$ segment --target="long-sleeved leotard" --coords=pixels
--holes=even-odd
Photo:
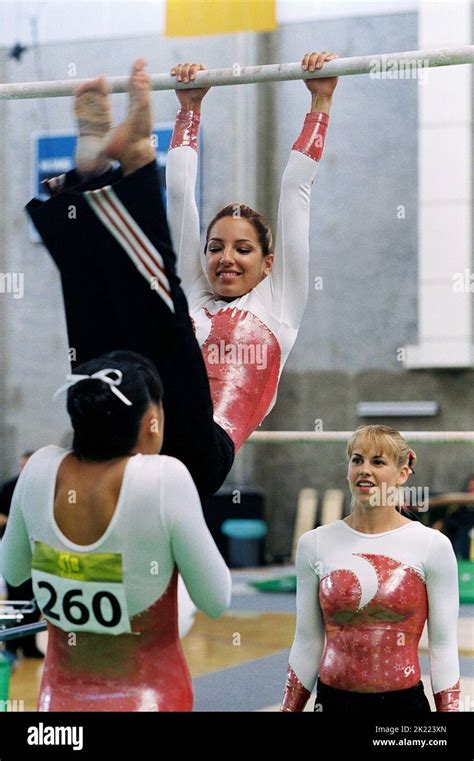
[[[457,642],[458,594],[457,564],[450,542],[444,535],[419,523],[410,523],[391,531],[379,534],[366,534],[354,530],[342,520],[303,534],[299,542],[296,561],[297,581],[297,619],[295,636],[289,659],[288,679],[282,710],[302,710],[314,686],[318,673],[323,684],[339,689],[357,692],[388,692],[412,687],[420,681],[418,643],[427,619],[431,680],[437,711],[459,711],[459,668]]]
[[[270,411],[275,403],[279,379],[284,365],[297,336],[308,295],[310,193],[316,174],[317,161],[321,156],[328,119],[326,113],[308,114],[302,132],[293,147],[282,180],[278,217],[274,264],[271,273],[250,292],[230,302],[215,299],[204,271],[200,250],[200,228],[195,196],[197,169],[197,131],[200,117],[194,112],[179,111],[166,166],[167,188],[167,213],[171,235],[178,260],[178,273],[181,278],[207,369],[214,408],[214,418],[227,432],[234,442],[237,450]]]
[[[128,459],[115,512],[103,536],[93,544],[85,546],[75,544],[62,533],[54,519],[54,496],[57,471],[68,451],[52,445],[36,451],[23,470],[14,493],[9,521],[0,549],[1,572],[10,584],[18,585],[32,576],[35,597],[48,622],[49,641],[40,691],[39,709],[43,711],[189,711],[192,707],[191,680],[179,640],[177,616],[177,580],[179,571],[196,606],[212,617],[218,617],[229,605],[231,584],[229,572],[205,524],[198,495],[189,473],[181,462],[168,456],[136,454]]]

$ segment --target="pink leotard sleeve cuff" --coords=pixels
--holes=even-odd
[[[434,698],[437,712],[460,712],[460,681],[458,680],[454,686],[450,688],[434,694]]]
[[[324,143],[329,120],[329,115],[323,112],[317,113],[309,113],[306,115],[304,125],[300,134],[291,149],[301,152],[316,161],[320,161],[323,151]]]
[[[197,143],[200,120],[200,113],[193,111],[187,111],[180,109],[177,114],[175,125],[169,149],[185,146],[189,146],[197,151]]]
[[[283,700],[280,709],[281,712],[298,712],[303,711],[309,698],[311,693],[303,686],[290,665],[288,665],[287,678]]]

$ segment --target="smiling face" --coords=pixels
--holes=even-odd
[[[407,479],[409,474],[409,468],[407,464],[400,468],[395,460],[382,446],[364,445],[360,441],[355,443],[349,462],[347,479],[355,505],[366,508],[374,508],[385,505],[387,495],[393,495]]]
[[[273,254],[263,255],[262,249],[255,226],[248,220],[243,217],[224,216],[217,220],[211,228],[206,249],[206,271],[209,282],[216,298],[230,301],[247,293],[256,287],[260,281],[270,273],[273,263]]]

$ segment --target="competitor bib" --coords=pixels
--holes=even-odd
[[[34,594],[40,609],[47,620],[65,631],[85,631],[94,633],[118,635],[124,633],[130,633],[131,629],[123,581],[122,556],[118,553],[77,553],[55,549],[42,542],[36,542],[32,562],[32,578]]]

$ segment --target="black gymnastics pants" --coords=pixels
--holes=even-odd
[[[400,713],[413,713],[426,715],[432,712],[421,681],[415,687],[400,690],[377,693],[358,693],[334,688],[324,684],[318,679],[314,711],[321,711],[323,715],[329,713],[363,713],[368,716],[374,713],[396,715]]]
[[[75,350],[73,367],[113,350],[132,350],[149,358],[156,366],[164,385],[165,436],[162,453],[180,459],[188,468],[202,499],[209,497],[222,485],[232,465],[235,453],[233,441],[213,419],[213,408],[205,364],[195,336],[187,302],[176,273],[176,263],[161,195],[157,165],[154,161],[124,178],[120,170],[112,170],[88,183],[82,183],[75,171],[67,173],[63,189],[44,202],[35,198],[25,207],[60,272],[67,323],[69,347]],[[155,262],[161,258],[160,272]]]

